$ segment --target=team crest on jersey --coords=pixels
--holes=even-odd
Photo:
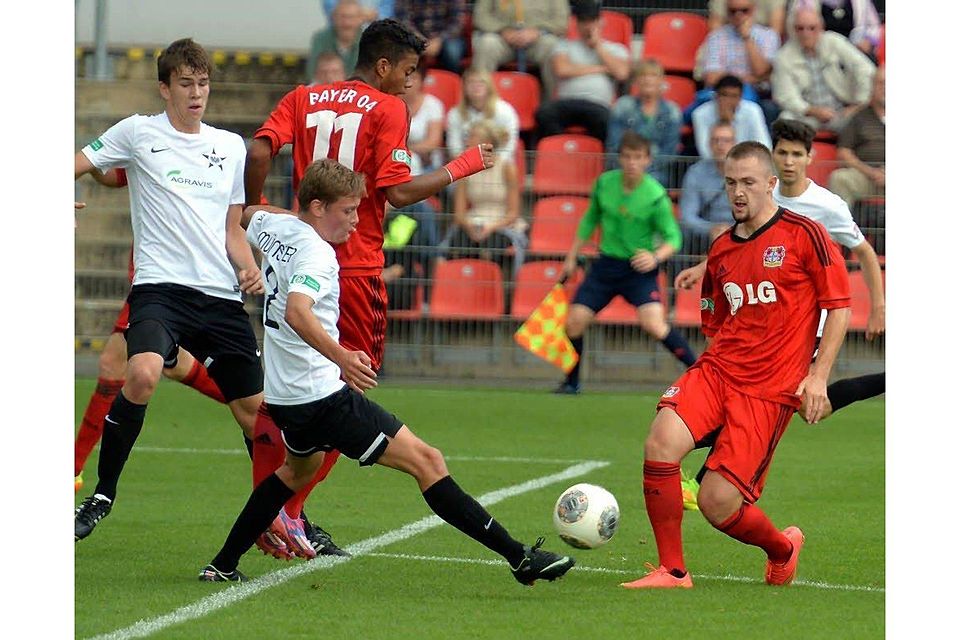
[[[219,168],[223,171],[223,167],[222,163],[226,158],[222,156],[217,155],[214,147],[209,154],[201,154],[209,161],[208,168],[215,166]]]
[[[676,386],[671,386],[665,390],[661,397],[668,398],[672,397],[676,395],[680,392],[680,388]]]
[[[409,166],[412,164],[412,159],[410,155],[406,150],[402,149],[394,149],[392,152],[392,157],[393,161],[397,162],[401,162]]]
[[[769,247],[764,251],[763,258],[763,266],[771,268],[776,268],[782,266],[785,256],[785,247],[781,245]]]

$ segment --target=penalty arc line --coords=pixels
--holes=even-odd
[[[160,616],[147,620],[142,620],[130,626],[97,636],[91,640],[123,640],[146,637],[172,626],[208,615],[273,587],[322,569],[329,569],[358,557],[369,555],[383,547],[409,538],[444,524],[438,516],[431,515],[384,534],[367,539],[346,547],[353,556],[322,556],[304,563],[270,573],[246,583],[233,586]],[[585,461],[559,472],[493,491],[478,497],[478,502],[486,507],[516,496],[543,488],[555,483],[578,477],[609,465],[608,461]]]

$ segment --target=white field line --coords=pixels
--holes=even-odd
[[[352,557],[334,556],[324,556],[264,575],[249,582],[232,586],[168,613],[148,620],[142,620],[128,627],[95,637],[94,640],[122,640],[147,637],[174,625],[205,616],[278,585],[321,569],[329,569],[358,557],[372,554],[378,549],[440,526],[443,522],[438,516],[431,515],[384,534],[367,539],[346,547]],[[609,465],[607,461],[584,461],[561,471],[487,493],[477,498],[482,505],[489,506],[510,498],[580,476]]]
[[[449,461],[488,462],[527,463],[562,464],[573,464],[582,462],[583,460],[554,458],[538,458],[495,456],[484,457],[480,456],[468,456],[444,455],[445,459]],[[140,446],[134,449],[139,452],[169,454],[236,455],[248,456],[246,449],[210,449],[188,448],[175,448]]]
[[[500,560],[400,554],[374,552],[367,555],[374,557],[431,562],[439,562],[501,566],[505,566],[504,562]],[[797,580],[792,585],[817,589],[877,593],[885,593],[885,588],[860,585],[831,584],[819,581]],[[602,567],[589,567],[577,563],[572,572],[587,572],[611,574],[621,574],[638,577],[644,574],[646,570],[634,569],[614,569]],[[739,576],[729,575],[718,576],[712,575],[692,574],[697,580],[738,582],[763,584],[763,580]]]

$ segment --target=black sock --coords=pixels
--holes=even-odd
[[[690,347],[685,339],[675,328],[671,328],[667,335],[661,341],[665,348],[688,367],[692,366],[696,360],[697,356]]]
[[[98,466],[98,481],[95,492],[114,501],[120,476],[131,451],[142,428],[147,406],[132,403],[126,399],[121,389],[105,417]]]
[[[565,382],[573,386],[578,386],[580,382],[579,376],[580,372],[580,365],[582,360],[583,346],[583,336],[570,339],[572,345],[578,355],[578,361],[567,375]]]
[[[254,445],[253,440],[248,437],[243,433],[244,443],[246,448],[249,456],[252,461],[253,459],[253,449]]]
[[[281,508],[295,493],[283,483],[275,473],[269,476],[254,489],[242,511],[237,518],[222,548],[210,563],[219,570],[228,573],[236,569],[240,558],[255,542],[277,516]]]
[[[523,558],[523,545],[511,537],[507,531],[471,496],[465,493],[449,475],[435,483],[423,492],[423,497],[432,510],[445,521],[506,559],[512,566],[516,566]]]
[[[827,387],[827,394],[833,411],[835,412],[852,403],[885,393],[885,373],[871,374],[837,381]]]

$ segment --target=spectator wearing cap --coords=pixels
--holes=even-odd
[[[602,40],[600,26],[600,4],[598,0],[573,0],[571,10],[576,19],[577,39],[566,39],[555,48],[551,61],[554,76],[557,80],[557,98],[541,104],[536,114],[538,130],[541,136],[561,134],[569,126],[577,125],[585,127],[587,134],[605,142],[611,105],[617,96],[617,84],[626,81],[630,73],[630,53],[622,44]]]

